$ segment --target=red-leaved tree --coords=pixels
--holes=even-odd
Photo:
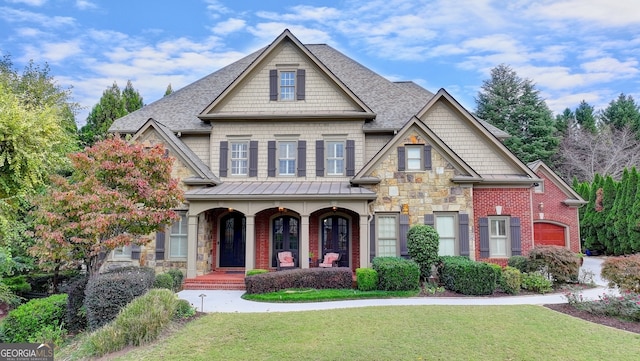
[[[165,149],[160,145],[146,148],[139,144],[131,144],[118,138],[112,138],[97,143],[83,152],[73,154],[69,156],[73,165],[73,174],[69,177],[54,176],[52,188],[35,203],[37,207],[33,214],[36,220],[36,243],[31,249],[31,253],[39,259],[41,264],[55,269],[84,264],[90,276],[97,273],[107,254],[113,249],[127,245],[142,245],[150,242],[149,234],[162,229],[180,217],[172,210],[183,202],[183,192],[178,185],[178,180],[170,178],[173,159],[166,156]]]

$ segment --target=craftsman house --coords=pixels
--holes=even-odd
[[[434,94],[411,82],[391,82],[325,44],[302,44],[292,33],[285,29],[270,45],[114,122],[109,131],[123,135],[130,134],[134,142],[163,143],[175,160],[174,177],[180,178],[187,197],[179,220],[147,246],[120,249],[111,256],[111,262],[138,262],[161,270],[173,267],[184,269],[189,278],[221,270],[276,269],[280,251],[290,251],[296,268],[315,267],[326,252],[339,253],[339,267],[368,267],[375,256],[407,256],[406,233],[412,224],[431,224],[439,231],[441,255],[466,255],[474,259],[504,264],[511,255],[525,254],[538,242],[543,243],[550,228],[572,251],[579,251],[577,209],[584,201],[541,162],[530,168],[511,153],[500,141],[509,135],[475,117],[443,89]]]

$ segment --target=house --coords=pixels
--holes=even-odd
[[[565,233],[565,247],[579,251],[577,209],[584,201],[541,162],[530,168],[511,153],[500,141],[509,135],[474,116],[443,89],[434,94],[411,82],[391,82],[325,44],[303,44],[287,29],[269,45],[161,99],[113,122],[110,132],[131,135],[134,142],[163,143],[176,160],[173,171],[186,193],[186,202],[180,211],[181,219],[157,235],[150,245],[115,251],[111,261],[136,262],[161,270],[173,267],[184,269],[189,278],[221,270],[276,269],[277,252],[292,251],[296,268],[314,267],[325,252],[340,253],[340,267],[369,267],[374,256],[407,256],[406,231],[414,224],[430,224],[440,233],[440,253],[444,255],[466,255],[473,259],[505,264],[509,256],[525,254],[536,244],[535,224],[552,225]],[[541,183],[546,188],[544,193],[536,193]],[[541,216],[539,205],[550,211]]]

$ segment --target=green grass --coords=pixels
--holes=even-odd
[[[270,293],[258,294],[244,294],[242,298],[253,301],[272,302],[311,302],[326,301],[345,300],[371,298],[387,298],[400,297],[404,298],[409,297],[414,297],[419,294],[419,290],[409,291],[361,291],[353,289],[288,289]]]
[[[185,328],[151,345],[136,349],[122,356],[118,360],[264,360],[496,360],[581,360],[637,360],[640,343],[640,335],[601,326],[549,310],[541,306],[520,305],[516,306],[417,306],[373,307],[300,312],[240,314],[236,313],[222,313],[210,314],[187,324]]]

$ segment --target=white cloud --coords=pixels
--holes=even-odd
[[[230,18],[225,21],[220,22],[211,28],[212,32],[216,34],[225,35],[238,31],[246,27],[246,21],[241,19],[234,18]]]
[[[572,20],[582,24],[584,26],[589,26],[598,25],[608,27],[618,27],[640,25],[640,18],[637,13],[640,13],[640,2],[634,1],[589,0],[546,0],[537,2],[527,7],[528,11],[534,15],[544,19],[552,20],[556,22],[561,22]]]
[[[75,3],[76,8],[77,8],[81,10],[98,9],[98,5],[90,1],[86,0],[76,0],[76,5]]]
[[[26,5],[38,7],[43,5],[48,1],[46,0],[6,0],[7,2],[12,3],[19,3],[26,4]]]
[[[47,34],[39,29],[30,27],[20,27],[15,29],[16,34],[20,37],[41,37]]]
[[[259,11],[255,14],[261,18],[276,21],[294,21],[298,22],[305,21],[315,21],[323,23],[329,20],[340,18],[344,14],[337,9],[329,7],[316,7],[305,5],[299,5],[291,8],[293,11],[289,13],[280,13],[265,11]]]
[[[57,16],[49,16],[29,11],[15,9],[7,7],[0,7],[0,18],[11,23],[35,23],[47,28],[66,27],[71,26],[75,24],[75,19],[71,17]]]
[[[585,71],[593,73],[607,73],[617,78],[623,77],[623,78],[635,76],[639,73],[638,66],[638,61],[634,59],[622,62],[617,59],[610,57],[607,57],[584,63],[581,66]]]

